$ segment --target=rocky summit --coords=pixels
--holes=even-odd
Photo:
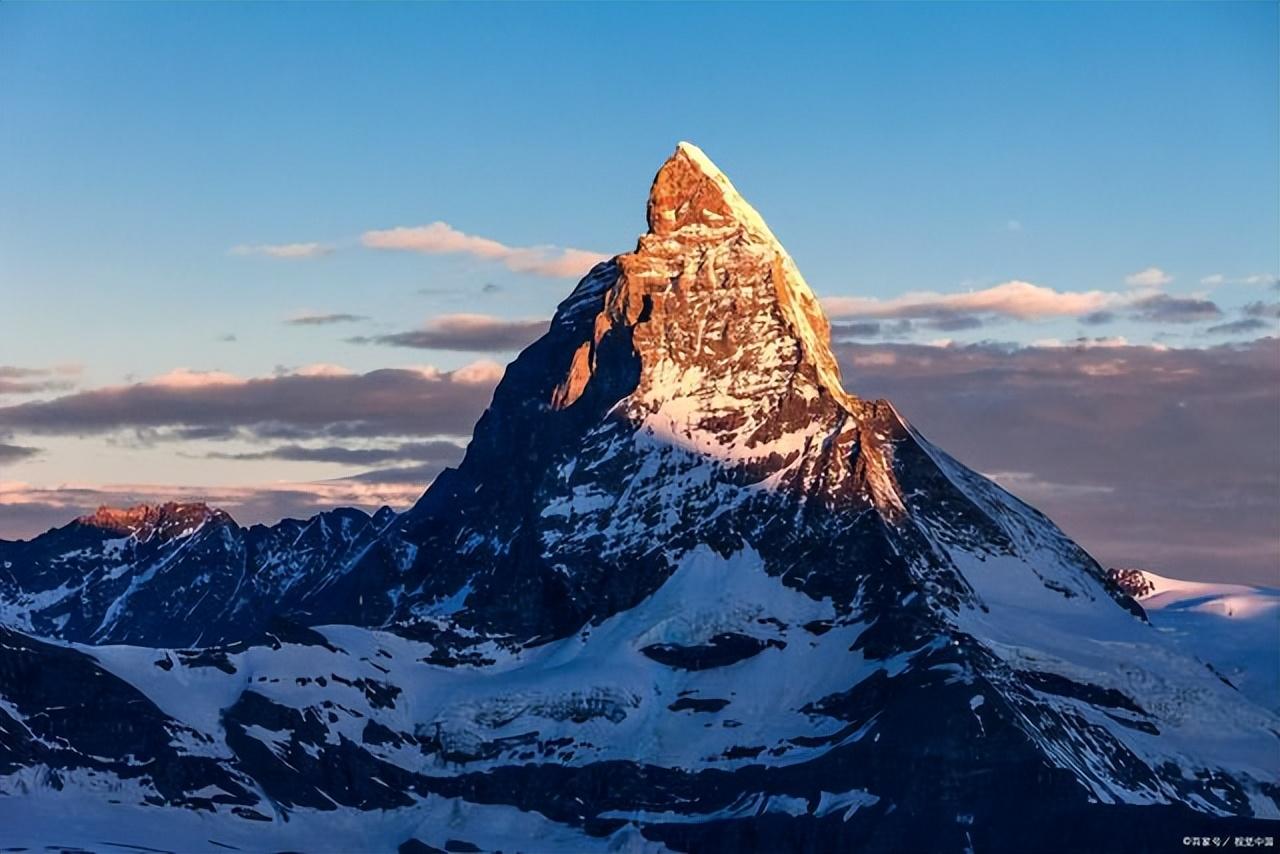
[[[406,513],[341,511],[244,530],[223,513],[194,505],[97,513],[29,541],[0,545],[0,844],[86,847],[116,844],[180,851],[883,851],[1172,850],[1188,835],[1274,835],[1280,815],[1280,719],[1182,641],[1160,631],[1123,587],[1045,517],[929,443],[892,405],[845,391],[820,304],[768,226],[703,152],[682,142],[654,179],[637,248],[596,266],[559,307],[548,332],[509,365],[460,465],[441,474]]]

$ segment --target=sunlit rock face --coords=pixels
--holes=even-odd
[[[84,516],[76,520],[81,525],[145,541],[152,539],[170,540],[187,535],[211,520],[228,521],[229,517],[223,512],[202,503],[181,504],[177,503],[167,503],[160,505],[139,505],[127,508],[100,507],[95,513]]]
[[[804,851],[1129,850],[1203,833],[1263,832],[1280,813],[1280,718],[1151,624],[1133,599],[1051,521],[928,443],[888,402],[863,400],[843,389],[819,303],[766,224],[700,150],[682,143],[657,173],[637,249],[596,266],[559,307],[547,333],[509,365],[459,467],[446,472],[402,515],[338,510],[307,520],[243,529],[209,508],[100,514],[26,543],[0,544],[3,620],[30,633],[119,646],[73,646],[0,634],[0,789],[21,812],[28,845],[70,804],[99,838],[155,847],[195,841],[252,850]],[[88,680],[108,687],[101,721],[76,697]],[[132,707],[142,711],[119,743],[100,736]],[[120,836],[123,827],[160,828],[155,836]],[[146,822],[118,819],[147,803]]]
[[[420,595],[400,599],[387,618],[411,620],[426,599],[444,599],[466,590],[465,605],[454,618],[522,641],[560,637],[636,603],[656,589],[690,549],[708,544],[724,555],[750,546],[786,584],[849,607],[859,597],[892,601],[918,589],[920,615],[902,615],[899,624],[932,615],[933,604],[977,603],[972,585],[956,569],[948,548],[961,545],[976,554],[1010,555],[1033,548],[1055,552],[1069,567],[1045,566],[1045,583],[1090,600],[1120,598],[1093,561],[1043,519],[924,442],[886,401],[863,401],[845,391],[830,346],[828,321],[795,264],[758,214],[700,149],[683,142],[657,173],[647,205],[649,229],[633,251],[596,267],[559,308],[549,333],[518,358],[497,390],[460,468],[441,477],[404,522],[405,537],[418,547],[410,576],[421,583]],[[992,516],[986,498],[1009,503]]]
[[[422,548],[420,571],[432,585],[468,584],[479,622],[519,618],[518,634],[556,636],[636,602],[669,576],[681,552],[710,539],[723,549],[770,539],[764,530],[779,511],[764,508],[790,492],[788,503],[811,497],[813,514],[847,506],[871,510],[875,519],[902,511],[885,432],[904,431],[888,406],[862,403],[842,390],[824,316],[793,261],[724,175],[697,148],[683,143],[657,173],[648,204],[649,229],[635,250],[596,268],[560,308],[549,335],[520,357],[500,387],[460,470],[432,488],[413,517],[412,535],[443,524],[445,537],[470,543],[462,572],[436,566],[441,548]],[[645,570],[618,573],[619,561]],[[475,501],[460,513],[459,500]],[[519,543],[506,535],[518,527]]]

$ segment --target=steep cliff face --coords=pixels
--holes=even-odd
[[[794,263],[761,218],[701,151],[683,142],[657,173],[648,202],[648,229],[635,250],[596,267],[560,307],[547,335],[519,356],[498,388],[460,468],[443,475],[402,523],[404,535],[417,549],[407,594],[385,612],[393,620],[410,620],[440,600],[464,602],[455,619],[523,641],[561,637],[640,601],[658,587],[690,549],[706,543],[726,555],[745,547],[755,548],[784,583],[848,607],[861,597],[891,602],[919,590],[920,619],[933,616],[929,605],[979,602],[948,550],[1011,556],[1042,548],[1058,557],[1026,570],[1063,593],[1135,606],[1104,579],[1101,568],[1045,520],[922,440],[886,401],[863,401],[844,390],[820,306]]]

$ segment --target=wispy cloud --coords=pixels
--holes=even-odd
[[[1248,317],[1208,327],[1205,331],[1212,335],[1235,335],[1254,334],[1268,329],[1270,325],[1257,317]]]
[[[0,443],[0,465],[17,462],[30,458],[39,454],[41,449],[33,447],[10,444],[4,443]]]
[[[135,385],[138,387],[156,387],[172,389],[195,389],[233,385],[237,385],[243,382],[238,376],[226,372],[213,370],[194,370],[187,368],[177,368]],[[85,392],[90,395],[96,392]]]
[[[370,343],[396,346],[469,352],[511,351],[521,349],[545,333],[549,325],[548,320],[507,320],[483,314],[452,314],[438,317],[429,321],[420,329],[375,336],[363,336],[347,339],[353,343]]]
[[[1201,284],[1207,286],[1237,285],[1258,286],[1274,286],[1280,282],[1280,277],[1272,273],[1260,273],[1237,277],[1230,277],[1219,273],[1207,276],[1199,280]]]
[[[1247,304],[1240,309],[1241,317],[1236,320],[1212,326],[1205,330],[1210,335],[1234,335],[1255,334],[1269,331],[1273,333],[1277,331],[1276,319],[1280,319],[1280,303],[1266,303],[1258,300]]]
[[[1212,320],[1222,317],[1222,311],[1213,301],[1194,297],[1179,297],[1161,293],[1156,293],[1139,299],[1131,304],[1131,318],[1139,321],[1163,323],[1188,323]]]
[[[899,320],[874,320],[836,321],[831,324],[832,340],[889,339],[904,338],[914,332],[915,326],[911,320],[901,319]]]
[[[1032,320],[1053,317],[1076,317],[1099,311],[1120,301],[1120,296],[1102,291],[1072,292],[1058,291],[1046,286],[1015,280],[980,290],[958,293],[917,292],[886,300],[867,297],[831,297],[822,302],[832,317],[897,318],[938,318],[946,316],[964,316],[993,315],[1023,320]]]
[[[1132,287],[1158,288],[1173,282],[1173,277],[1159,267],[1152,266],[1131,274],[1125,277],[1125,283]]]
[[[230,254],[243,256],[254,255],[261,255],[281,259],[303,259],[319,257],[330,254],[334,251],[334,247],[330,245],[316,242],[302,242],[282,244],[242,244],[233,247],[229,250]]]
[[[1109,336],[1089,337],[1085,336],[1065,341],[1054,338],[1039,339],[1027,346],[1037,349],[1060,349],[1087,350],[1111,348],[1124,348],[1134,346],[1124,336]],[[1163,350],[1167,348],[1162,345],[1146,345],[1152,350]]]
[[[82,366],[73,364],[36,368],[6,365],[0,365],[0,395],[30,395],[48,392],[69,390],[75,386],[75,379],[82,371]]]
[[[366,231],[361,237],[361,243],[369,249],[408,251],[429,254],[461,254],[501,263],[514,272],[553,277],[580,277],[596,264],[607,259],[607,255],[580,249],[551,246],[513,247],[492,239],[462,232],[441,220],[426,225]]]
[[[363,466],[405,462],[434,463],[441,466],[455,464],[461,459],[464,449],[459,443],[440,440],[435,441],[403,442],[392,445],[359,446],[343,445],[316,445],[285,444],[257,451],[237,452],[212,452],[203,456],[213,459],[244,461],[271,460],[312,463],[316,462]]]
[[[1049,498],[1067,498],[1084,497],[1115,492],[1114,487],[1105,485],[1081,483],[1065,483],[1045,480],[1030,472],[1019,472],[1007,471],[983,473],[989,478],[1007,490],[1029,501],[1037,502]]]
[[[319,326],[358,322],[369,319],[365,316],[347,313],[320,313],[308,311],[302,311],[290,316],[283,322],[288,325],[301,326]]]
[[[1103,325],[1114,322],[1120,317],[1115,311],[1107,310],[1103,310],[1087,314],[1080,318],[1081,322],[1087,325]]]
[[[1266,303],[1259,301],[1255,301],[1245,305],[1242,310],[1246,316],[1260,318],[1280,318],[1280,302],[1276,303]]]

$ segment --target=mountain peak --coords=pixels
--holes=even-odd
[[[145,538],[155,531],[168,538],[192,530],[225,513],[202,502],[190,503],[167,502],[162,504],[140,504],[129,507],[100,506],[95,512],[78,518],[77,522],[89,526],[120,534],[135,535]]]
[[[648,200],[649,233],[641,237],[636,252],[618,257],[621,274],[612,304],[623,308],[631,325],[643,314],[648,318],[647,329],[636,328],[637,345],[650,344],[650,353],[676,357],[676,350],[692,347],[676,370],[699,367],[712,385],[739,385],[753,369],[771,372],[778,378],[793,378],[803,363],[815,390],[820,388],[849,409],[853,399],[842,387],[839,369],[830,348],[830,327],[816,298],[793,261],[757,211],[742,196],[722,170],[697,146],[682,141],[656,174]],[[707,362],[709,351],[715,351],[714,365]]]
[[[173,848],[313,849],[320,834],[334,850],[537,850],[841,851],[869,840],[886,851],[1030,850],[1040,838],[1069,839],[1076,850],[1125,850],[1192,833],[1273,835],[1280,802],[1274,655],[1222,673],[1200,656],[1226,618],[1275,650],[1276,591],[1173,581],[1133,569],[1129,578],[1155,587],[1139,607],[1050,520],[928,442],[886,402],[859,400],[842,392],[821,310],[790,257],[711,160],[684,143],[659,171],[649,205],[655,224],[632,251],[595,266],[502,377],[459,466],[442,471],[411,512],[342,510],[245,530],[203,504],[106,509],[29,542],[0,543],[0,786],[9,846],[138,847],[157,835],[124,836],[142,806]],[[1193,622],[1152,625],[1143,608]],[[64,813],[89,816],[66,832]]]
[[[666,235],[678,232],[701,231],[706,238],[723,239],[725,232],[741,228],[773,243],[777,242],[760,215],[747,203],[728,178],[702,150],[691,143],[682,141],[656,174],[650,193],[648,207],[648,223],[651,234]]]

